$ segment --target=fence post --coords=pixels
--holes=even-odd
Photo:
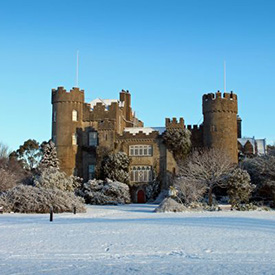
[[[53,220],[53,207],[50,207],[50,222],[54,221]]]

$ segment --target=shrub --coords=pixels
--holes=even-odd
[[[82,189],[78,191],[78,195],[82,196],[88,204],[102,205],[106,205],[110,204],[113,205],[130,203],[131,202],[129,189],[128,185],[120,182],[108,180],[102,181],[104,180],[97,180],[93,179],[95,180],[90,180],[86,183],[84,183]]]
[[[75,206],[78,212],[85,212],[84,201],[82,198],[76,197],[73,193],[67,192],[62,191],[58,189],[47,189],[24,185],[19,185],[5,192],[0,195],[0,204],[3,208],[4,212],[32,213],[49,213],[50,207],[53,207],[53,211],[56,213],[67,212],[71,212]]]

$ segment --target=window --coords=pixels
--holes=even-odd
[[[129,152],[130,156],[152,156],[152,145],[130,145],[129,148]]]
[[[95,176],[95,165],[89,165],[88,168],[88,177],[89,179],[93,179]]]
[[[77,145],[77,136],[78,135],[74,134],[72,136],[72,145]]]
[[[78,111],[74,110],[72,112],[72,121],[77,121],[77,112]]]
[[[152,181],[153,175],[151,166],[132,166],[130,169],[130,174],[131,182],[148,182]]]
[[[97,132],[89,132],[89,146],[97,146],[98,144],[98,139]]]
[[[53,114],[53,122],[56,122],[56,111],[54,111]]]

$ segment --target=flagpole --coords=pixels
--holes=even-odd
[[[78,87],[78,83],[79,71],[79,52],[77,49],[77,55],[76,70],[76,87]]]

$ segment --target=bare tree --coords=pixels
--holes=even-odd
[[[233,170],[234,166],[230,161],[230,158],[220,150],[216,149],[208,149],[210,150],[199,151],[195,151],[183,162],[179,164],[179,176],[176,184],[180,192],[184,192],[184,196],[189,199],[196,199],[202,196],[203,190],[208,191],[208,204],[211,206],[213,202],[213,189],[216,187],[225,187],[226,184],[224,180],[226,175]]]
[[[0,159],[8,159],[10,153],[11,153],[8,146],[5,144],[1,142],[0,143]]]

